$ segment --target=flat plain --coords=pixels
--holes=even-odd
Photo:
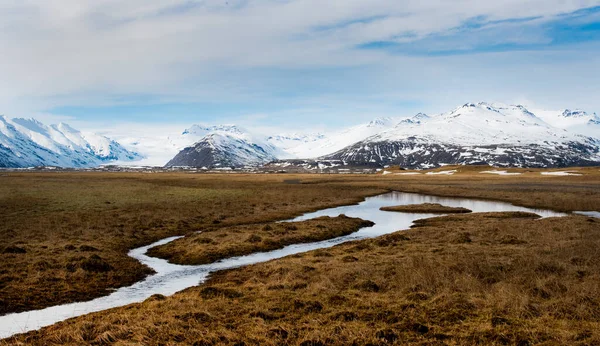
[[[418,222],[415,228],[374,239],[359,241],[214,274],[207,283],[168,297],[154,297],[142,303],[83,316],[2,341],[7,344],[192,344],[301,345],[396,344],[600,344],[600,220],[580,215],[545,219],[522,213],[475,213],[439,217]],[[249,252],[266,245],[273,247],[278,221],[322,208],[357,203],[366,197],[392,190],[446,196],[494,199],[529,207],[566,211],[600,210],[600,168],[577,168],[578,176],[542,175],[539,170],[510,170],[523,174],[507,177],[479,173],[484,167],[446,167],[438,171],[458,170],[453,174],[425,175],[394,171],[385,175],[114,173],[58,172],[54,173],[10,172],[0,173],[0,314],[24,311],[106,295],[112,289],[132,284],[150,274],[150,270],[127,256],[128,250],[169,236],[189,235],[156,251],[162,257],[174,257],[178,263],[202,263],[225,256],[206,258],[208,242],[199,231],[226,240],[224,251]],[[347,233],[357,228],[355,222],[337,222],[336,218],[319,221],[320,226],[291,228],[288,237],[323,236],[317,229]],[[268,233],[259,240],[250,233]]]

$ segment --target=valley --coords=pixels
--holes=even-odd
[[[595,211],[600,203],[600,172],[595,168],[575,168],[576,176],[542,175],[540,170],[510,170],[520,176],[482,175],[485,167],[458,167],[438,171],[457,171],[452,175],[401,175],[402,171],[393,171],[385,175],[200,174],[168,173],[153,174],[82,172],[9,173],[2,175],[2,217],[9,222],[2,226],[3,239],[9,239],[2,255],[2,294],[4,313],[23,311],[74,301],[89,300],[109,293],[110,289],[130,285],[152,272],[127,255],[128,250],[169,236],[190,235],[199,230],[213,230],[206,234],[211,237],[237,229],[278,229],[279,225],[270,223],[314,210],[359,202],[364,198],[392,190],[437,195],[499,200],[532,208],[562,211]],[[530,255],[541,256],[536,244],[550,221],[556,231],[541,238],[545,242],[572,241],[569,231],[586,235],[585,244],[593,244],[598,222],[586,215],[537,220],[528,214],[487,214],[475,213],[426,220],[420,227],[372,240],[363,240],[255,265],[211,275],[205,284],[168,297],[156,297],[132,309],[120,308],[77,318],[4,342],[13,343],[93,343],[114,341],[147,342],[220,343],[210,335],[225,337],[228,343],[238,342],[234,335],[248,335],[246,343],[265,343],[271,329],[281,329],[288,333],[285,338],[290,345],[307,341],[333,343],[325,335],[329,327],[317,330],[310,327],[310,321],[321,316],[338,332],[339,340],[379,340],[388,336],[398,342],[447,335],[447,340],[495,340],[505,333],[504,327],[490,329],[486,321],[497,296],[486,295],[478,298],[477,289],[517,284],[518,291],[525,271],[499,272],[500,281],[457,291],[452,285],[440,282],[432,286],[419,284],[419,291],[428,297],[409,310],[394,310],[396,305],[386,300],[410,303],[408,290],[389,289],[390,285],[408,285],[406,276],[384,279],[375,266],[405,262],[400,259],[427,255],[425,263],[446,263],[440,270],[467,258],[458,256],[466,250],[479,260],[494,253],[508,264]],[[585,334],[588,341],[594,338],[592,315],[579,315],[576,320],[556,315],[553,309],[568,303],[566,293],[550,293],[556,303],[545,305],[548,298],[537,297],[533,286],[521,299],[530,299],[544,307],[538,317],[526,317],[520,309],[504,307],[500,317],[535,330],[541,321],[564,324],[569,321],[570,333],[522,334],[517,327],[508,338],[539,340],[543,337],[558,341],[576,339],[575,332]],[[436,314],[437,302],[452,293],[462,292],[465,303],[477,306],[475,313],[460,318],[464,330],[457,332],[445,317]],[[145,333],[157,328],[126,323],[112,329],[115,317],[135,311],[154,317],[146,321],[164,321],[173,332]],[[379,319],[355,305],[326,303],[333,294],[353,302],[365,299],[373,304],[371,309],[386,305],[395,319]],[[212,246],[207,242],[197,242],[197,248],[174,242],[163,249],[169,254],[176,253],[179,244],[192,256],[201,255]],[[250,314],[234,323],[234,329],[220,330],[227,315],[233,298],[234,306]],[[565,283],[570,293],[598,283],[592,274],[583,280]],[[178,316],[208,313],[210,319],[179,319],[158,308],[176,311]],[[585,256],[574,268],[594,272],[584,250],[573,250]],[[417,322],[428,328],[428,333],[414,332],[400,320]],[[355,277],[342,287],[324,285],[328,282],[343,282],[337,275],[343,273]],[[570,256],[566,253],[553,262],[571,272]],[[256,271],[282,267],[283,277],[273,274],[257,276]],[[243,329],[250,320],[263,321],[265,329]],[[182,322],[194,325],[201,334],[179,331]],[[285,306],[289,294],[297,295],[298,309]],[[386,242],[386,237],[399,237],[402,252]],[[298,329],[287,323],[296,318],[306,322],[306,328]],[[312,269],[300,274],[292,266],[303,262]],[[322,308],[309,312],[301,307],[316,301]],[[332,276],[322,271],[319,263],[338,270]],[[369,326],[371,332],[347,333],[346,328],[360,330]],[[335,319],[336,309],[353,318]],[[379,290],[361,289],[363,280]],[[200,293],[200,301],[188,306],[203,289],[214,293]],[[252,278],[228,282],[230,275]],[[547,253],[536,262],[541,263],[556,255]],[[222,245],[236,246],[234,238]],[[387,245],[397,250],[386,255]],[[429,232],[427,227],[434,219],[436,224]],[[544,274],[544,280],[551,280],[554,274]],[[498,229],[490,239],[489,229]],[[186,263],[180,254],[176,262]],[[231,299],[226,292],[238,292]],[[401,263],[394,271],[405,270]],[[410,243],[414,239],[422,239],[422,243]],[[397,230],[407,228],[398,224]]]
[[[600,71],[600,0],[450,1],[190,0],[0,1],[0,263],[0,346],[175,346],[206,346],[569,345],[600,345]]]

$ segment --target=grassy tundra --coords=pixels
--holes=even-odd
[[[599,220],[581,216],[539,220],[525,213],[481,214],[452,215],[423,221],[411,231],[360,241],[215,274],[203,285],[169,297],[154,297],[143,303],[88,315],[4,341],[10,344],[194,344],[201,345],[224,344],[402,344],[408,342],[427,344],[519,344],[536,343],[559,344],[591,344],[600,342],[600,301]],[[234,232],[244,232],[244,242],[254,233],[267,232],[251,246],[271,244],[278,226],[273,221],[330,206],[354,203],[366,196],[391,190],[503,200],[521,205],[559,210],[598,210],[600,205],[600,176],[598,168],[578,169],[583,176],[542,176],[535,169],[518,176],[491,176],[477,173],[484,168],[467,167],[451,176],[415,176],[390,174],[383,176],[132,174],[79,173],[6,173],[0,176],[0,306],[3,312],[20,311],[103,295],[110,288],[131,284],[148,274],[148,269],[126,256],[127,250],[171,235],[191,235],[170,245],[169,253],[182,263],[206,263],[208,242],[198,241],[196,248],[181,250],[188,240],[216,236],[231,239],[217,255],[249,243],[236,244]],[[323,236],[312,227],[297,227],[288,237]],[[323,222],[328,231],[347,232],[356,224],[335,225],[335,218]],[[213,231],[192,235],[197,229]],[[303,184],[289,184],[298,178]]]

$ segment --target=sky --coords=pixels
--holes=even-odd
[[[232,123],[265,130],[312,132],[348,126],[384,116],[409,116],[419,112],[433,114],[448,111],[464,103],[482,101],[521,104],[544,109],[580,108],[592,112],[600,112],[600,0],[295,0],[37,0],[0,0],[0,113],[10,117],[34,117],[45,122],[66,122],[78,128],[116,135],[134,129],[141,133],[179,131],[194,123],[215,124]]]

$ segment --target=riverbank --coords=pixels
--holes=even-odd
[[[152,248],[148,251],[148,255],[165,259],[172,263],[191,265],[207,264],[228,258],[281,249],[288,245],[309,243],[336,238],[353,233],[362,228],[373,226],[373,222],[356,218],[352,218],[341,215],[336,217],[324,217],[298,222],[268,223],[205,229],[199,233],[179,239],[164,245]]]

